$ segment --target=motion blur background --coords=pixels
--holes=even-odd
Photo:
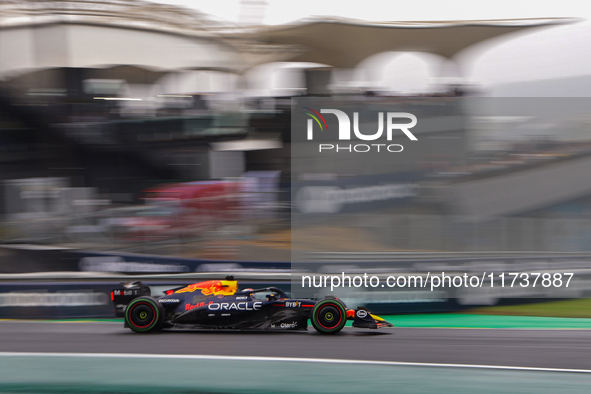
[[[519,263],[531,263],[529,268],[588,269],[591,234],[591,115],[586,97],[591,78],[587,73],[590,23],[582,19],[591,12],[576,2],[473,7],[468,1],[420,2],[397,8],[384,2],[320,4],[250,1],[160,4],[140,1],[20,1],[0,3],[0,178],[0,271],[7,273],[82,271],[125,274],[191,272],[264,272],[287,276],[291,261],[310,263],[297,270],[328,272],[386,267],[393,272],[427,272],[430,266],[520,268]],[[419,116],[420,142],[413,150],[389,157],[377,170],[356,171],[346,157],[335,157],[323,163],[294,155],[291,125],[293,100],[317,99],[318,105],[345,105],[360,109],[364,123],[378,112],[400,107]],[[378,203],[349,204],[338,212],[318,212],[292,228],[293,198],[300,184],[346,188],[412,184],[413,193]],[[394,312],[396,305],[437,300],[448,309],[456,294],[423,295],[410,292],[402,296],[372,295]],[[464,300],[462,304],[495,304],[502,295]],[[583,296],[586,282],[571,292],[562,297]]]
[[[0,68],[2,81],[1,236],[5,244],[29,244],[210,259],[270,261],[290,261],[291,160],[290,109],[291,97],[330,96],[375,109],[404,104],[419,106],[425,119],[441,116],[463,120],[451,129],[443,127],[429,129],[430,148],[408,165],[393,164],[384,174],[415,170],[421,193],[394,210],[367,209],[363,216],[379,215],[384,223],[368,219],[371,226],[390,230],[377,245],[330,241],[332,229],[319,228],[314,251],[524,251],[587,252],[591,233],[588,223],[590,187],[573,175],[569,160],[582,175],[587,161],[589,114],[584,107],[575,113],[542,118],[534,114],[472,111],[454,106],[465,97],[584,97],[591,80],[586,74],[589,57],[584,50],[590,24],[573,18],[529,19],[544,17],[585,16],[588,10],[571,3],[513,7],[473,7],[459,0],[443,6],[425,2],[396,8],[376,1],[361,8],[353,2],[309,6],[261,1],[190,3],[198,9],[144,2],[24,1],[1,3]],[[489,188],[515,179],[515,173],[525,176],[494,194],[494,200],[476,207]],[[4,272],[29,271],[8,254],[0,266]],[[545,190],[531,189],[537,176],[553,173]],[[571,184],[555,183],[569,173]],[[459,223],[462,234],[447,229]],[[331,16],[310,17],[310,10]],[[433,19],[440,22],[404,22]],[[431,234],[415,237],[417,231]]]
[[[102,318],[100,322],[65,324],[0,321],[0,362],[0,391],[29,392],[159,392],[176,388],[185,392],[280,392],[353,392],[377,390],[408,392],[587,392],[589,375],[552,371],[472,370],[467,364],[591,370],[588,356],[591,279],[591,79],[591,6],[580,1],[381,1],[191,0],[159,3],[134,0],[85,1],[0,1],[0,318]],[[301,274],[371,273],[380,276],[438,273],[575,273],[570,288],[521,287],[467,290],[442,287],[435,290],[410,288],[334,290],[350,307],[363,306],[388,317],[397,327],[384,335],[359,335],[351,328],[328,340],[312,334],[263,336],[229,333],[164,333],[157,338],[126,333],[114,317],[109,293],[119,282],[142,280],[157,295],[171,287],[232,274],[246,287],[276,286],[290,290]],[[320,160],[298,150],[300,107],[345,108],[359,112],[363,130],[374,130],[377,112],[410,112],[418,117],[417,143],[396,135],[406,151],[390,155],[374,167],[341,154]],[[299,192],[302,187],[360,192],[364,197],[330,205]],[[353,366],[311,364],[309,358],[325,358],[347,358]],[[428,363],[424,365],[357,365],[352,360]],[[64,353],[98,352],[134,354],[79,358]],[[439,328],[537,328],[530,330],[443,330]],[[510,314],[544,316],[550,319],[507,318]],[[370,193],[385,188],[392,192],[387,199]],[[161,361],[166,358],[169,367],[163,380]],[[323,296],[329,289],[314,289],[312,296]],[[183,353],[194,360],[170,361]],[[424,372],[442,362],[446,368]],[[296,363],[280,357],[304,357]],[[55,352],[42,356],[21,352]]]

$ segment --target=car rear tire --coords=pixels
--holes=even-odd
[[[125,321],[128,327],[135,332],[142,333],[153,332],[159,330],[161,326],[163,314],[163,308],[153,297],[142,296],[131,301],[126,308],[125,313]]]
[[[310,318],[313,327],[319,332],[323,334],[335,334],[342,330],[346,322],[346,311],[342,304],[338,300],[332,299],[323,299],[316,304],[312,310]]]

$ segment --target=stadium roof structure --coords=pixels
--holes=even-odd
[[[141,0],[60,0],[0,0],[0,76],[27,73],[59,67],[77,67],[110,68],[121,65],[135,66],[154,73],[163,73],[178,70],[209,70],[231,72],[241,74],[255,66],[266,63],[282,61],[319,63],[338,68],[353,68],[370,55],[390,51],[415,51],[431,53],[451,58],[467,47],[498,36],[523,30],[577,22],[574,18],[428,22],[372,22],[330,17],[308,19],[285,25],[245,27],[217,20],[198,11],[183,7],[153,3]],[[146,78],[146,72],[142,70],[138,78]]]
[[[174,34],[207,36],[214,35],[217,28],[228,28],[227,24],[216,20],[205,14],[189,8],[140,0],[101,0],[100,2],[92,0],[38,0],[34,1],[22,0],[0,0],[0,29],[6,29],[27,26],[36,26],[60,23],[99,25],[105,25],[139,30],[158,31]]]
[[[216,71],[241,73],[258,64],[287,60],[303,51],[295,46],[267,44],[228,33],[243,30],[239,25],[216,19],[191,8],[139,0],[34,0],[0,0],[0,77],[42,72],[49,69],[64,67],[103,68],[102,75],[117,74],[106,69],[125,65],[137,66],[135,79],[145,79],[150,72],[155,78],[163,73],[182,70]],[[126,69],[125,75],[129,76],[132,70]]]
[[[115,78],[122,75],[126,79],[153,80],[169,72],[189,70],[208,70],[228,72],[242,71],[243,62],[240,48],[235,47],[218,33],[218,29],[226,29],[232,26],[228,23],[216,20],[198,11],[187,8],[138,0],[56,0],[0,0],[0,78],[13,79],[35,73],[40,77],[35,80],[45,82],[41,74],[48,75],[53,69],[66,68],[97,68],[101,78]],[[47,84],[55,83],[48,79]]]
[[[260,26],[242,33],[246,36],[264,43],[276,45],[298,45],[303,50],[289,60],[297,62],[309,62],[325,64],[338,68],[353,68],[366,58],[377,53],[392,51],[407,51],[431,53],[451,59],[466,48],[492,38],[525,30],[575,23],[583,20],[576,18],[554,18],[454,21],[384,22],[368,22],[350,19],[322,17],[298,21],[292,24],[266,27]]]

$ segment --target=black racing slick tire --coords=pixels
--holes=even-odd
[[[329,294],[324,297],[324,299],[333,299],[338,301],[345,309],[346,310],[348,309],[344,301],[333,295]]]
[[[160,329],[163,317],[163,307],[152,297],[143,296],[133,299],[127,306],[125,312],[125,321],[128,327],[133,331],[140,333],[154,332]]]
[[[310,318],[313,327],[319,332],[323,334],[335,334],[342,330],[346,322],[346,310],[338,300],[332,299],[323,299],[316,304],[312,310]]]

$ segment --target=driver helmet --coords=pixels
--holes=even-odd
[[[248,293],[251,298],[256,298],[256,296],[254,292],[252,291],[255,289],[250,288],[246,288],[241,291],[245,292],[249,292]]]

